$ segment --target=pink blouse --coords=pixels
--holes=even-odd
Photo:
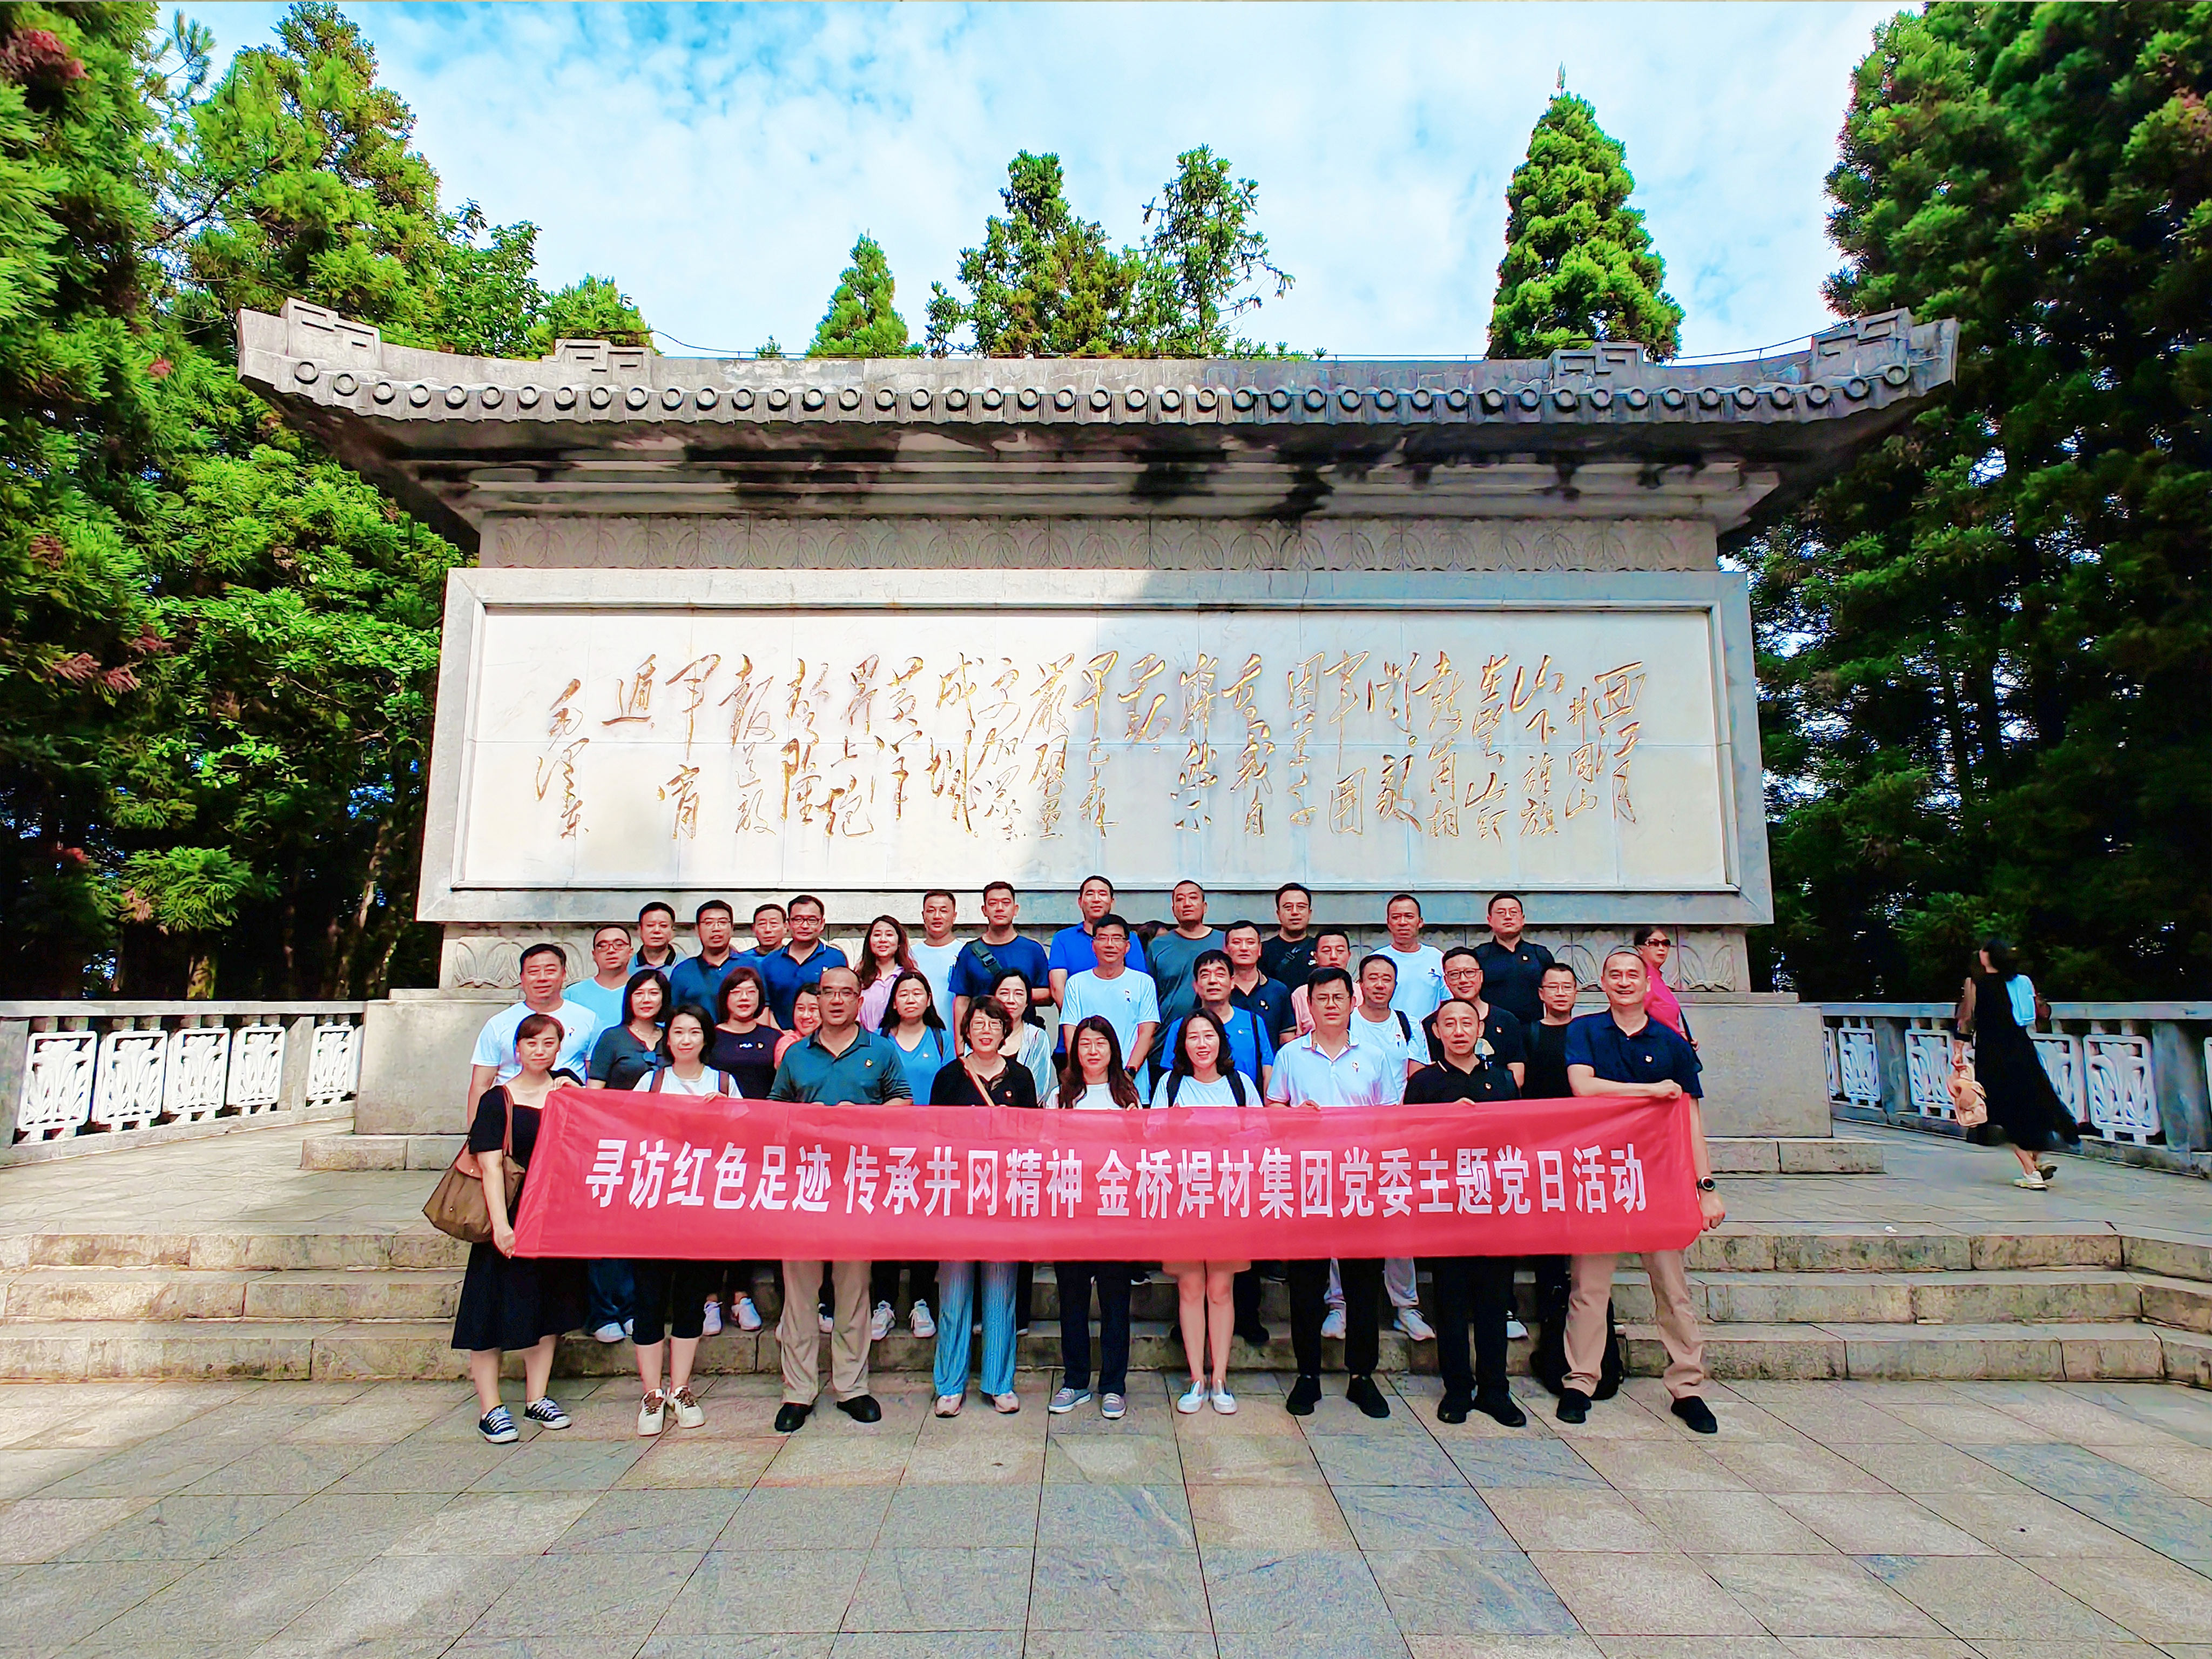
[[[1645,1008],[1647,1014],[1686,1038],[1687,1035],[1682,1007],[1676,995],[1668,985],[1660,972],[1649,972]]]

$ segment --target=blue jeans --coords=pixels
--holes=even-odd
[[[626,1259],[593,1261],[589,1263],[586,1276],[590,1309],[590,1328],[595,1329],[610,1323],[617,1325],[632,1317],[635,1291],[631,1265]]]
[[[964,1395],[969,1377],[971,1340],[970,1326],[975,1304],[975,1283],[980,1273],[982,1339],[981,1384],[986,1396],[1012,1392],[1015,1370],[1014,1298],[1017,1264],[945,1261],[939,1263],[938,1273],[942,1304],[939,1311],[933,1382],[939,1396]]]

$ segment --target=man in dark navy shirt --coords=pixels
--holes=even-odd
[[[1542,972],[1554,962],[1547,948],[1525,939],[1526,919],[1521,898],[1512,893],[1498,893],[1491,900],[1486,915],[1492,938],[1474,948],[1486,976],[1487,1000],[1513,1014],[1525,1028],[1541,1018],[1538,988]]]
[[[1684,1038],[1646,1013],[1647,970],[1641,957],[1624,947],[1607,955],[1600,971],[1608,1010],[1576,1019],[1568,1029],[1564,1049],[1569,1080],[1576,1096],[1621,1096],[1678,1103],[1689,1115],[1692,1164],[1705,1227],[1710,1231],[1726,1217],[1711,1171],[1699,1110],[1698,1061]],[[1698,1392],[1705,1378],[1701,1338],[1689,1297],[1683,1251],[1643,1251],[1668,1363],[1665,1375],[1675,1415],[1699,1434],[1716,1433],[1718,1425]],[[1571,1259],[1572,1284],[1565,1343],[1569,1370],[1557,1414],[1562,1422],[1583,1423],[1600,1371],[1615,1256],[1577,1255]]]
[[[1471,1407],[1508,1427],[1523,1426],[1528,1419],[1509,1394],[1506,1379],[1508,1316],[1510,1310],[1516,1258],[1497,1256],[1431,1258],[1431,1293],[1436,1316],[1438,1365],[1444,1386],[1437,1418],[1445,1424],[1464,1424]],[[1441,1056],[1413,1074],[1406,1085],[1405,1104],[1479,1103],[1517,1098],[1513,1074],[1504,1062],[1477,1052],[1485,1022],[1474,1003],[1455,998],[1442,1003],[1429,1022]],[[1469,1324],[1474,1331],[1474,1363],[1469,1360]]]

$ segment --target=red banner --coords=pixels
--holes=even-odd
[[[1392,1109],[1195,1108],[1117,1112],[816,1105],[562,1088],[548,1099],[517,1222],[518,1254],[560,1257],[725,1260],[1220,1260],[1620,1252],[1686,1247],[1700,1231],[1686,1115],[1678,1103],[1608,1097]]]

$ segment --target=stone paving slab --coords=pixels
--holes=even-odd
[[[923,1378],[884,1378],[884,1422],[865,1428],[826,1408],[792,1437],[758,1431],[777,1390],[767,1377],[711,1378],[704,1431],[623,1434],[634,1382],[585,1382],[566,1402],[579,1426],[495,1449],[477,1438],[471,1395],[459,1383],[0,1384],[0,1582],[14,1616],[0,1651],[28,1655],[422,1656],[1421,1656],[1423,1659],[2205,1659],[2212,1622],[2212,1397],[2172,1384],[1770,1382],[1710,1389],[1724,1432],[1695,1437],[1666,1413],[1664,1389],[1638,1379],[1579,1428],[1557,1425],[1547,1396],[1523,1383],[1528,1427],[1435,1423],[1433,1378],[1400,1379],[1387,1421],[1370,1421],[1332,1395],[1310,1419],[1283,1412],[1279,1376],[1252,1375],[1235,1417],[1175,1413],[1176,1378],[1133,1373],[1128,1419],[1044,1413],[1054,1373],[1022,1372],[1020,1414],[931,1418]]]

